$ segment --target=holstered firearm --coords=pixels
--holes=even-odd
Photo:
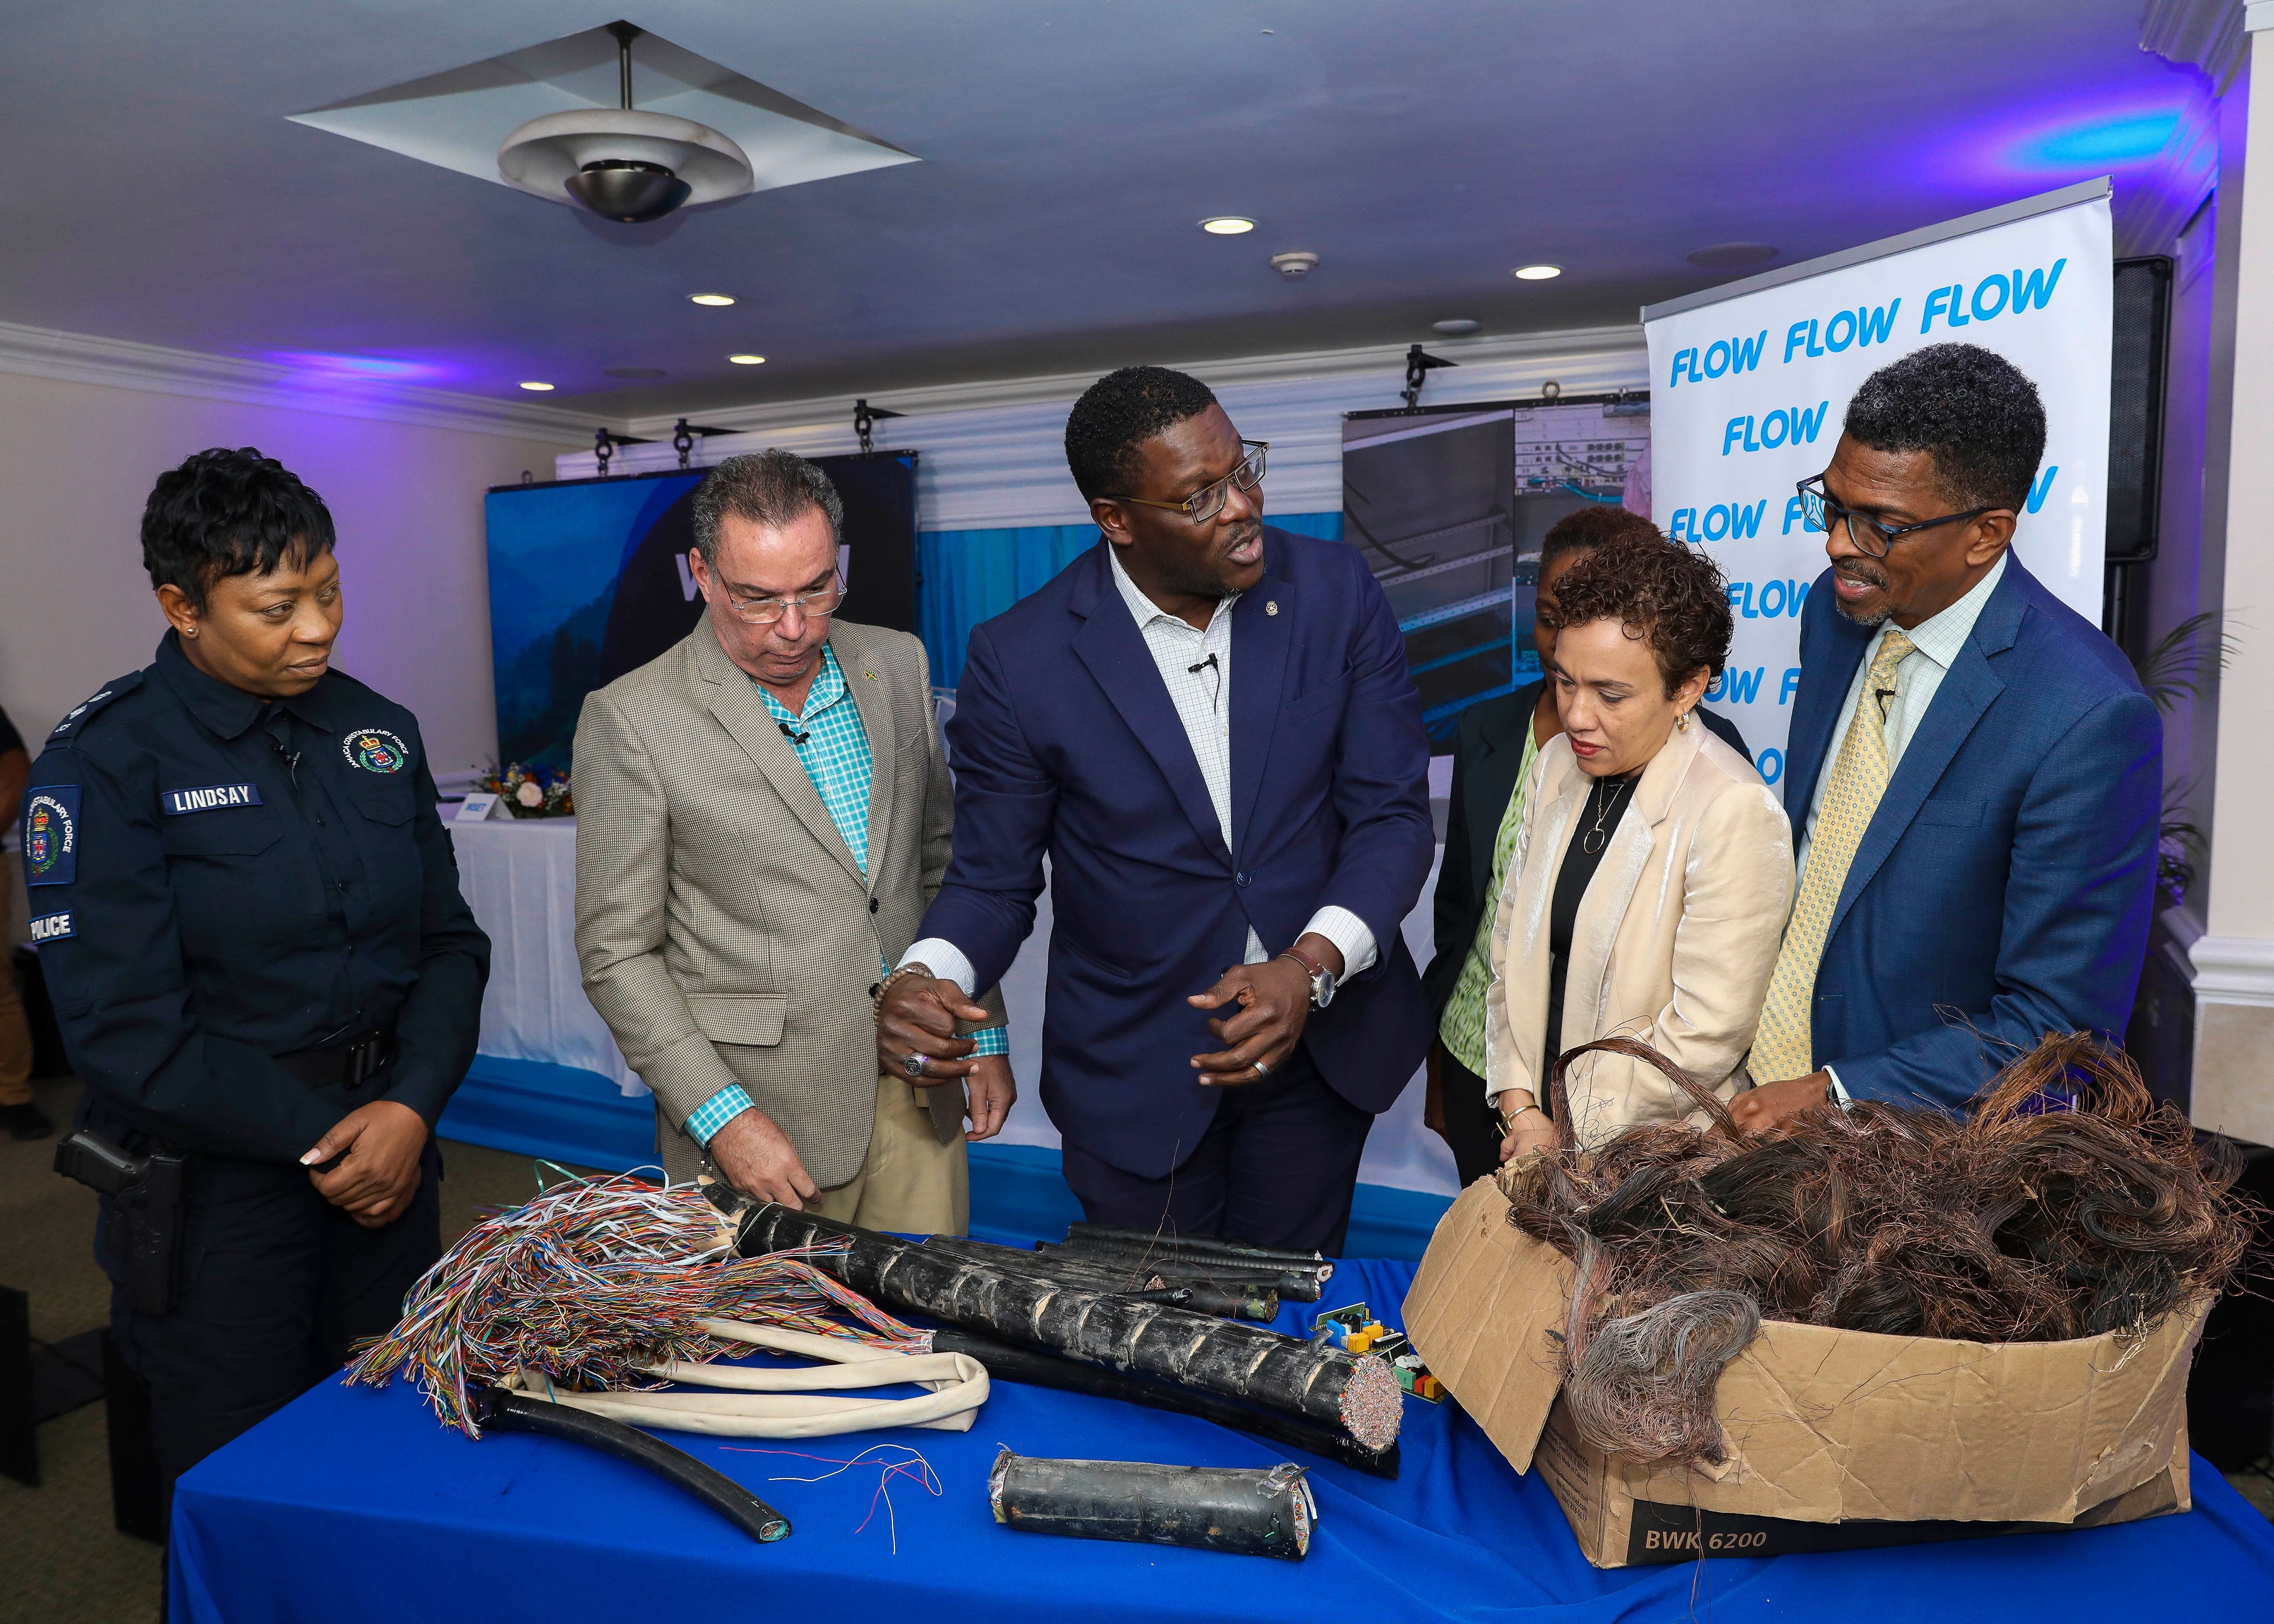
[[[136,1312],[154,1317],[170,1313],[176,1301],[186,1159],[183,1153],[160,1147],[143,1157],[132,1156],[92,1131],[81,1129],[65,1137],[56,1148],[55,1170],[111,1198],[110,1222]]]

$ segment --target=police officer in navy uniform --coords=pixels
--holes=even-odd
[[[154,1216],[130,1197],[104,1200],[96,1250],[113,1282],[112,1335],[123,1357],[150,1387],[154,1450],[168,1494],[177,1474],[342,1366],[352,1342],[391,1327],[407,1289],[440,1254],[435,1123],[474,1055],[490,944],[464,901],[415,717],[329,665],[343,611],[333,520],[319,497],[279,463],[250,449],[203,451],[158,479],[142,521],[144,561],[169,626],[152,665],[109,682],[56,727],[32,772],[22,819],[32,931],[83,1099],[76,1125],[130,1156],[181,1156],[178,1211]],[[128,1257],[162,1230],[172,1261],[168,1302],[128,1288]]]

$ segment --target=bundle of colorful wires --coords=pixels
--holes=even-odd
[[[398,1370],[415,1381],[443,1422],[478,1438],[468,1390],[538,1372],[567,1387],[621,1391],[664,1386],[649,1367],[702,1364],[743,1350],[743,1343],[704,1333],[699,1320],[727,1320],[855,1342],[883,1353],[925,1353],[930,1339],[808,1263],[829,1246],[742,1259],[722,1232],[717,1213],[695,1185],[665,1188],[629,1175],[572,1180],[474,1226],[424,1275],[406,1298],[404,1317],[390,1334],[363,1349],[349,1365],[347,1380],[382,1387]]]

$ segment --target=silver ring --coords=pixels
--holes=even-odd
[[[1259,1077],[1268,1075],[1270,1068],[1260,1060],[1253,1064],[1253,1069]]]
[[[903,1059],[903,1070],[910,1079],[920,1078],[927,1074],[930,1057],[919,1052],[911,1052]]]

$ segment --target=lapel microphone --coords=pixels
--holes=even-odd
[[[1211,686],[1211,710],[1215,709],[1220,692],[1222,679],[1222,669],[1216,653],[1211,652],[1201,661],[1188,666],[1188,673],[1197,674],[1204,671],[1214,671],[1215,680]]]
[[[783,735],[795,745],[802,745],[809,738],[809,732],[794,732],[788,724],[777,721],[777,725]]]

